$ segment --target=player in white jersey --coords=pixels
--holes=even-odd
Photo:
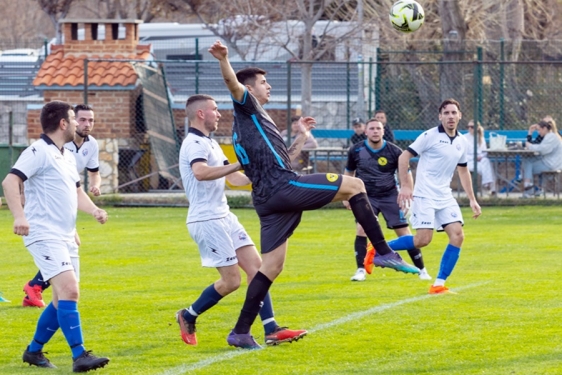
[[[440,104],[439,111],[440,125],[424,132],[399,156],[399,176],[401,188],[398,197],[398,202],[402,209],[407,209],[411,203],[411,223],[416,232],[415,236],[403,236],[389,242],[389,246],[394,250],[408,250],[429,245],[433,236],[433,230],[445,231],[450,239],[442,258],[438,276],[429,290],[429,294],[438,294],[451,292],[445,285],[446,278],[452,273],[458,259],[464,238],[462,213],[457,202],[453,196],[450,186],[455,169],[458,171],[461,183],[469,199],[474,218],[481,216],[481,209],[474,195],[471,176],[467,166],[467,151],[469,147],[467,140],[457,130],[458,124],[462,116],[459,103],[453,99],[447,99]],[[408,171],[410,158],[419,156],[415,185]]]
[[[224,192],[226,179],[234,186],[242,186],[250,183],[249,179],[240,171],[240,163],[230,164],[217,142],[208,136],[217,129],[220,114],[215,101],[211,96],[199,94],[190,97],[186,104],[186,113],[190,123],[190,128],[180,150],[179,165],[183,183],[189,204],[187,219],[187,227],[191,236],[198,246],[203,267],[216,267],[220,276],[219,280],[207,287],[200,296],[190,307],[179,310],[176,314],[176,319],[179,325],[182,339],[187,345],[197,345],[195,325],[197,317],[218,303],[222,298],[239,288],[241,280],[239,268],[244,269],[249,283],[261,265],[261,258],[251,239],[235,215],[231,213]],[[302,330],[291,330],[279,327],[275,321],[270,295],[265,300],[260,312],[264,327],[266,344],[271,345],[297,340],[307,333]]]
[[[97,141],[90,134],[94,126],[94,115],[93,108],[85,104],[80,104],[74,107],[74,111],[76,115],[77,125],[73,140],[65,144],[65,149],[69,150],[74,156],[76,160],[76,167],[79,174],[86,168],[88,172],[89,190],[94,196],[99,196],[101,193],[100,189],[101,181],[99,170],[99,147]],[[25,307],[44,307],[45,303],[42,296],[42,292],[49,287],[49,283],[42,276],[40,270],[31,281],[25,284],[23,290],[26,295],[23,299],[22,304]],[[78,246],[70,257],[75,258],[75,263],[80,264],[77,260],[78,256]],[[76,231],[76,243],[80,247],[80,239]],[[77,278],[79,279],[79,268],[76,267]]]
[[[24,243],[42,273],[53,287],[53,299],[40,316],[33,339],[23,354],[23,361],[31,365],[48,368],[56,367],[44,356],[43,347],[52,337],[57,330],[61,329],[72,352],[74,372],[84,372],[104,366],[109,362],[109,358],[99,358],[85,350],[78,307],[79,289],[76,274],[72,263],[71,254],[77,246],[75,239],[75,232],[77,209],[89,213],[102,225],[107,219],[107,213],[95,205],[81,187],[75,159],[72,154],[65,150],[64,144],[72,139],[77,125],[73,109],[69,104],[59,101],[51,101],[44,106],[41,112],[40,119],[43,132],[40,139],[32,144],[22,153],[2,184],[7,202],[14,219],[14,233],[24,237]],[[23,182],[26,200],[23,208],[20,186]]]

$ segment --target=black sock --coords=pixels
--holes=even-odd
[[[378,220],[373,211],[366,193],[359,193],[349,199],[349,203],[356,219],[361,225],[378,254],[385,255],[392,252],[385,239]]]
[[[40,285],[42,289],[43,290],[47,289],[50,285],[51,284],[47,281],[44,281],[42,275],[40,271],[38,271],[38,272],[35,276],[29,283],[30,286]]]
[[[408,253],[411,259],[415,266],[421,270],[421,269],[425,268],[422,254],[420,249],[416,248],[412,250],[408,250]]]
[[[247,291],[246,298],[237,322],[234,328],[234,332],[238,334],[245,334],[250,332],[250,329],[260,310],[264,299],[272,283],[265,275],[258,271],[250,283]]]
[[[366,255],[367,238],[363,236],[356,236],[355,243],[355,253],[357,268],[364,268],[364,259]]]

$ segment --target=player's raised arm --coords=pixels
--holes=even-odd
[[[219,41],[216,41],[208,50],[219,62],[220,67],[223,78],[227,87],[231,93],[232,97],[237,101],[242,101],[244,95],[245,87],[237,80],[236,75],[228,59],[228,48]]]

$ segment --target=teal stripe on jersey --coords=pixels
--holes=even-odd
[[[256,116],[252,113],[251,117],[254,123],[268,146],[271,150],[277,160],[279,164],[282,168],[285,168],[283,161],[273,147],[270,141],[263,130],[263,129],[259,123]]]
[[[332,190],[336,191],[340,188],[337,186],[331,185],[311,184],[305,183],[301,183],[290,179],[289,184],[299,187],[315,189],[326,190]]]

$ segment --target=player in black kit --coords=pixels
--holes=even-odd
[[[365,231],[379,255],[375,260],[375,266],[392,268],[407,273],[419,274],[419,269],[404,262],[399,255],[388,247],[377,219],[372,210],[362,181],[356,178],[334,174],[321,174],[299,175],[292,170],[290,162],[299,154],[306,138],[316,121],[310,116],[299,119],[300,133],[288,150],[277,127],[262,106],[269,101],[271,86],[266,82],[264,70],[257,68],[247,68],[235,73],[228,59],[228,48],[217,40],[208,51],[218,60],[223,78],[232,96],[234,108],[233,145],[242,168],[253,184],[253,202],[261,223],[261,241],[262,265],[248,287],[246,298],[237,323],[227,339],[229,345],[249,349],[260,348],[251,335],[250,328],[258,314],[263,299],[275,279],[282,271],[286,255],[288,239],[299,224],[303,211],[317,209],[333,201],[348,200],[354,215]]]
[[[398,236],[411,235],[406,217],[397,202],[398,192],[396,180],[396,172],[398,168],[398,159],[403,151],[394,144],[384,140],[385,129],[382,123],[373,118],[368,121],[365,132],[367,139],[352,145],[348,153],[348,158],[345,175],[352,176],[359,178],[364,182],[368,197],[375,214],[382,213],[385,219],[388,228],[394,230]],[[372,259],[365,261],[367,253],[367,239],[361,226],[358,222],[355,243],[355,251],[357,267],[357,271],[351,279],[353,281],[361,281],[365,280],[366,273],[372,273]],[[416,248],[408,251],[415,266],[420,269],[419,279],[426,280],[432,279],[425,268],[420,249]],[[344,206],[349,209],[349,202],[343,201]]]

